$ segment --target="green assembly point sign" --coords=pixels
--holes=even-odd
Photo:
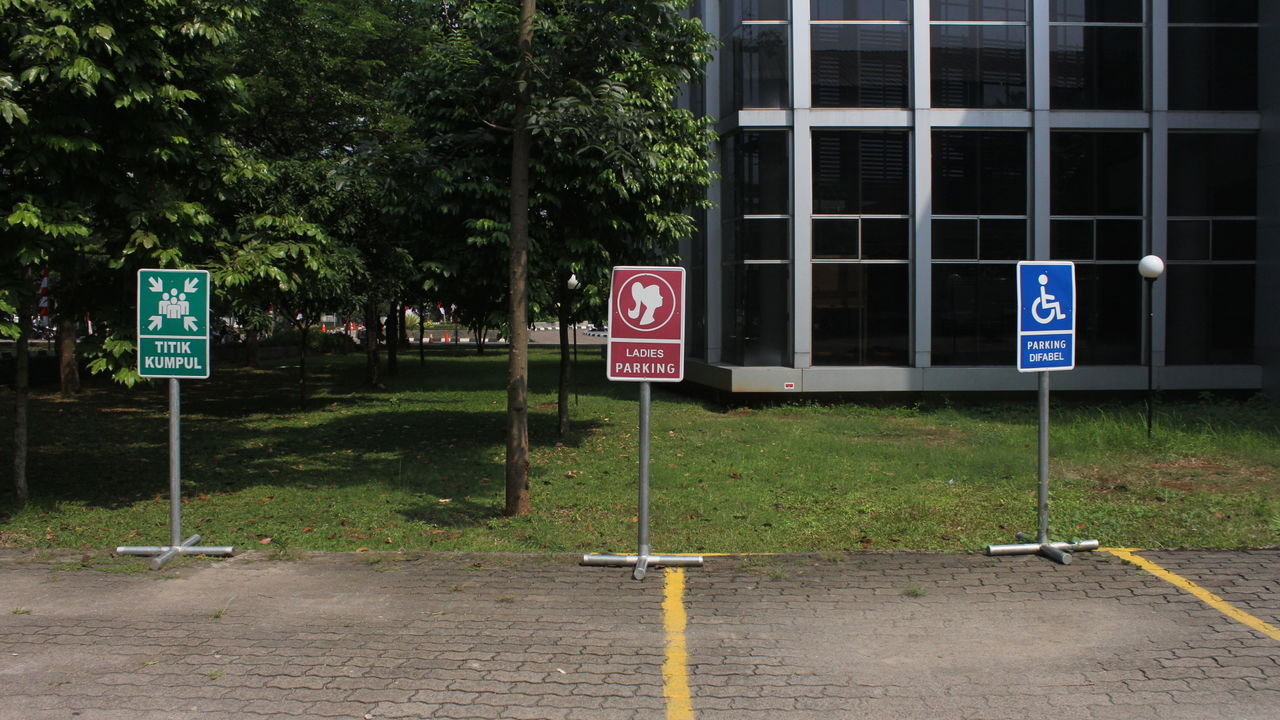
[[[138,271],[137,295],[138,371],[142,377],[167,378],[208,378],[210,373],[209,352],[209,272],[200,270],[143,269]]]

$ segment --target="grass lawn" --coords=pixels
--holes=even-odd
[[[599,356],[581,359],[580,403],[571,405],[574,433],[560,442],[555,436],[556,352],[537,348],[531,355],[532,515],[502,519],[505,354],[429,354],[424,366],[411,354],[383,392],[362,389],[362,356],[311,358],[313,396],[306,412],[297,411],[296,368],[288,365],[256,371],[223,366],[208,380],[182,383],[184,534],[202,533],[203,543],[249,549],[635,552],[637,386],[605,382]],[[1001,405],[931,406],[797,403],[725,408],[655,386],[652,423],[652,539],[655,553],[886,549],[969,550],[1012,541],[1014,532],[1036,530],[1036,396]],[[1142,402],[1086,405],[1059,393],[1053,412],[1051,533],[1055,539],[1096,538],[1108,546],[1159,547],[1272,546],[1280,543],[1280,411],[1261,401],[1182,402],[1159,405],[1154,439],[1148,442]],[[32,393],[29,507],[17,511],[10,490],[13,391],[0,389],[0,460],[5,488],[0,494],[0,547],[101,549],[168,542],[166,384],[154,382],[131,390],[101,384],[70,400],[49,392]]]

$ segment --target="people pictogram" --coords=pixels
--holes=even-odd
[[[190,303],[187,301],[185,293],[180,293],[175,287],[163,294],[161,299],[158,304],[158,312],[168,319],[180,319],[190,314]]]

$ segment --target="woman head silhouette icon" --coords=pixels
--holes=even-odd
[[[645,286],[642,281],[638,280],[631,285],[630,292],[634,306],[626,310],[627,318],[634,320],[639,317],[639,324],[643,326],[654,322],[655,313],[664,303],[660,286],[656,284]],[[643,309],[643,316],[640,315]]]

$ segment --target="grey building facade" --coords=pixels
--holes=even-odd
[[[704,80],[690,89],[691,106],[718,119],[718,172],[700,234],[681,248],[689,273],[688,379],[722,389],[743,392],[974,391],[1033,389],[1035,376],[1015,371],[1015,268],[1019,260],[1073,260],[1077,268],[1077,369],[1054,376],[1055,389],[1145,390],[1149,362],[1161,389],[1280,389],[1280,284],[1273,271],[1280,256],[1280,2],[1249,0],[701,0],[694,9],[723,45]],[[1147,253],[1165,258],[1167,272],[1154,284],[1150,308],[1136,262]],[[1144,330],[1148,308],[1155,319],[1149,341]]]

